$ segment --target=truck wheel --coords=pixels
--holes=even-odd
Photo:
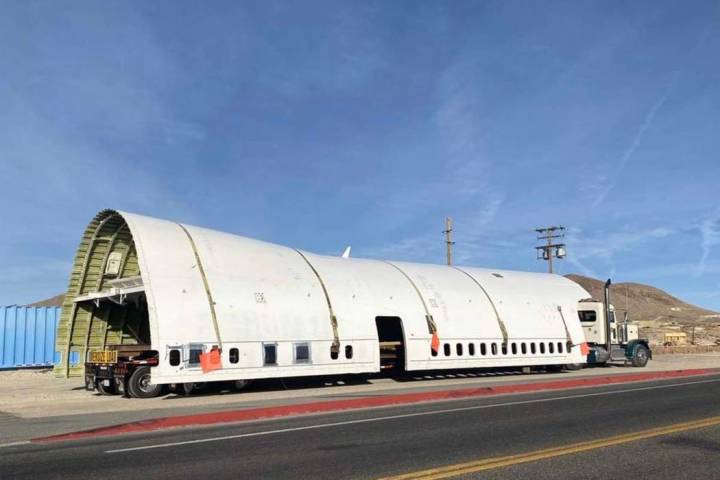
[[[102,395],[117,395],[117,387],[114,381],[110,380],[110,386],[105,386],[102,379],[96,382],[96,388],[98,392]]]
[[[648,349],[643,345],[637,345],[635,348],[632,359],[632,365],[635,367],[644,367],[648,364],[649,356]]]
[[[150,367],[146,366],[140,366],[134,370],[128,381],[128,392],[131,397],[136,398],[151,398],[161,395],[164,386],[150,383]]]
[[[576,363],[572,364],[568,364],[564,365],[564,369],[567,370],[572,371],[581,370],[584,366],[584,364],[580,363]]]

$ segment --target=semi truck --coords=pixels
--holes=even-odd
[[[611,280],[609,278],[604,285],[604,300],[586,299],[580,301],[578,309],[578,316],[583,329],[588,347],[587,364],[594,365],[605,364],[611,362],[629,363],[636,367],[644,367],[652,357],[652,353],[648,339],[640,338],[638,325],[626,320],[621,322],[617,321],[614,307],[611,302],[610,295]]]

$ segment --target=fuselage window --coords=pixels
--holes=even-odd
[[[531,342],[530,345],[530,350],[531,354],[535,354],[536,352],[536,346],[535,342]]]
[[[456,352],[458,356],[462,356],[463,354],[463,346],[461,343],[457,343],[456,346]]]
[[[203,352],[202,349],[196,348],[191,348],[189,351],[189,364],[200,364],[200,356]]]
[[[444,355],[446,356],[450,356],[451,352],[451,348],[449,343],[445,343],[443,347],[444,349]]]
[[[492,343],[491,345],[491,349],[492,355],[496,355],[498,354],[498,350],[497,343]]]
[[[540,342],[539,345],[540,353],[543,354],[545,353],[545,346],[544,342]]]
[[[348,359],[352,359],[353,357],[353,348],[351,345],[347,345],[345,348],[345,358]]]
[[[516,355],[517,353],[517,344],[513,342],[511,345],[511,350],[513,355]]]
[[[485,343],[481,343],[480,346],[480,352],[482,356],[488,355],[487,354],[487,350],[486,345]]]
[[[507,355],[508,353],[508,344],[505,342],[503,342],[501,346],[501,350],[503,355]]]
[[[239,360],[239,352],[238,348],[231,348],[229,351],[229,362],[232,364],[237,364]]]
[[[178,366],[180,363],[180,352],[178,349],[174,349],[170,351],[169,358],[169,362],[171,366]]]
[[[554,344],[553,342],[549,342],[548,347],[550,355],[554,353]]]
[[[521,343],[521,352],[522,354],[526,354],[527,352],[527,346],[525,342]]]
[[[294,363],[310,363],[310,347],[308,343],[298,343],[294,345]]]
[[[264,354],[264,365],[277,365],[277,344],[263,344]]]
[[[339,351],[334,349],[331,345],[330,356],[332,360],[337,360],[339,357]]]
[[[470,356],[475,356],[475,344],[473,343],[469,343],[468,346],[468,352]]]
[[[557,346],[558,353],[563,353],[563,343],[558,341]]]

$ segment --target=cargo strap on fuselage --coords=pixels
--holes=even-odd
[[[506,344],[508,343],[508,333],[505,325],[492,299],[483,286],[479,282],[476,278],[464,270],[456,266],[454,266],[455,269],[463,273],[471,279],[482,291],[486,297],[490,304],[495,314],[497,322],[503,338],[503,343]]]
[[[575,345],[572,341],[571,335],[567,326],[562,309],[563,308],[559,305],[558,304],[557,309],[558,311],[562,320],[566,335],[567,343],[572,346],[576,346]]]
[[[420,300],[426,315],[426,321],[428,328],[428,332],[432,335],[437,335],[437,326],[432,315],[430,313],[426,303],[419,289],[410,277],[403,270],[393,263],[389,261],[382,261],[398,270],[408,281],[411,285],[417,294]]]
[[[191,235],[184,225],[177,223],[185,233],[191,245],[196,261],[202,279],[208,302],[212,321],[218,344],[218,348],[222,353],[223,346],[216,315],[215,306],[208,280],[201,260],[195,243]]]
[[[305,255],[300,250],[296,249],[294,250],[300,255],[310,268],[319,282],[324,294],[328,306],[333,336],[333,342],[331,348],[331,352],[339,352],[340,346],[337,317],[334,313],[331,301],[326,287],[319,273]]]

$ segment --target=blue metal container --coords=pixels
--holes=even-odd
[[[9,307],[0,307],[0,368],[53,366],[56,328],[60,315],[61,307],[24,307],[13,306]]]

